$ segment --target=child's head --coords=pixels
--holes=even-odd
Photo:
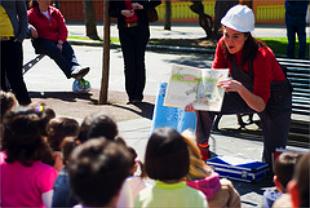
[[[291,196],[293,208],[302,207],[310,207],[310,200],[309,198],[310,194],[309,189],[310,189],[309,185],[310,183],[309,179],[310,173],[310,153],[308,152],[308,153],[303,155],[298,162],[295,168],[294,173],[293,179],[289,182],[288,187],[289,192]]]
[[[289,181],[292,179],[294,171],[295,166],[299,157],[299,155],[295,153],[291,152],[284,152],[279,156],[275,162],[275,168],[274,173],[275,171],[274,181],[276,186],[278,190],[282,192],[286,192],[286,188]]]
[[[63,159],[62,161],[65,166],[67,165],[72,152],[80,143],[75,137],[65,137],[63,141],[62,141],[60,145],[63,157]]]
[[[118,134],[118,128],[116,123],[112,118],[107,115],[103,113],[99,112],[100,113],[96,113],[86,116],[83,121],[80,128],[80,132],[78,137],[79,139],[82,143],[89,139],[89,138],[98,137],[104,137],[111,140],[115,139],[115,138]]]
[[[15,95],[13,93],[9,92],[5,92],[1,90],[0,92],[1,104],[1,109],[0,107],[1,113],[1,119],[2,121],[3,117],[5,114],[6,113],[11,110],[17,105],[17,101]]]
[[[7,157],[6,161],[10,163],[18,161],[27,166],[31,165],[34,161],[41,160],[51,160],[51,152],[49,147],[43,138],[41,130],[42,124],[44,121],[40,115],[32,109],[27,108],[15,111],[8,112],[4,118],[3,124],[4,128],[2,143],[2,150],[6,151]]]
[[[43,136],[47,136],[47,126],[50,120],[56,117],[56,114],[54,110],[46,105],[47,104],[40,102],[42,103],[37,103],[33,104],[30,106],[42,119],[41,134],[42,132]]]
[[[130,162],[130,156],[126,148],[122,145],[120,145],[113,141],[110,141],[103,138],[99,139],[92,139],[78,146],[73,152],[68,164],[68,169],[71,187],[75,195],[81,203],[85,206],[100,207],[105,206],[110,207],[114,207],[119,192],[124,181],[129,176]]]
[[[79,128],[79,124],[78,123],[75,119],[63,117],[58,117],[60,118],[54,118],[50,120],[47,126],[47,136],[48,142],[51,147],[53,151],[60,151],[60,146],[65,137],[76,137],[78,133]]]
[[[211,175],[213,171],[202,159],[202,157],[199,149],[195,140],[195,136],[190,132],[186,131],[182,133],[183,138],[187,145],[189,151],[190,159],[190,166],[189,171],[187,175],[188,180],[201,179],[207,177]]]
[[[166,181],[178,181],[185,177],[189,170],[189,154],[187,146],[182,137],[176,130],[169,128],[163,128],[157,129],[151,135],[147,144],[145,156],[145,168],[146,172],[150,178],[157,180]]]

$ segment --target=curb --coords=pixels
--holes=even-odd
[[[180,53],[199,53],[214,54],[216,50],[212,49],[204,48],[188,47],[180,46],[158,45],[152,45],[148,44],[146,48],[149,51],[166,51]],[[69,43],[73,45],[80,45],[97,47],[101,47],[103,46],[103,42],[99,41],[87,40],[68,40]],[[120,48],[120,44],[110,44],[110,48],[114,49],[119,48]]]

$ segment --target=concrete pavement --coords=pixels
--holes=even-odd
[[[147,108],[136,106],[126,105],[127,100],[124,91],[123,61],[120,49],[111,49],[110,74],[109,90],[110,92],[110,104],[103,106],[96,105],[101,81],[102,57],[102,48],[98,47],[80,46],[74,46],[76,54],[81,64],[90,66],[91,70],[85,79],[90,80],[93,90],[91,96],[83,95],[72,95],[71,90],[72,80],[67,80],[53,61],[46,57],[25,75],[27,86],[36,101],[43,101],[56,110],[57,115],[73,117],[80,121],[87,115],[100,110],[118,116],[124,112],[124,114],[133,113],[127,117],[117,117],[120,132],[130,146],[135,148],[140,158],[144,157],[145,146],[150,132],[152,110],[159,83],[163,81],[167,81],[172,64],[183,64],[202,67],[207,67],[211,64],[206,54],[169,54],[158,52],[147,51],[146,55],[147,71],[147,82],[145,93],[147,96],[145,104]],[[212,134],[210,143],[212,151],[219,155],[238,155],[245,158],[256,160],[261,160],[262,142],[256,140],[257,136],[249,134],[247,138],[241,135],[240,138],[225,136],[218,134]],[[188,27],[182,26],[172,27],[172,31],[164,31],[162,26],[151,26],[151,38],[171,38],[175,39],[184,38],[200,38],[206,36],[200,27]],[[256,207],[260,206],[262,198],[262,192],[265,187],[272,185],[269,183],[265,183],[253,185],[235,182],[235,184],[241,194],[241,198],[243,202],[243,207]],[[270,37],[269,30],[274,35],[280,35],[285,38],[285,28],[279,28],[275,29],[267,28],[262,28],[255,31],[257,35],[266,36]],[[220,126],[235,128],[237,126],[237,122],[234,116],[225,116],[221,122]],[[32,59],[35,56],[30,42],[28,39],[24,44],[24,51],[25,61]],[[70,35],[84,36],[84,26],[78,25],[69,25]],[[116,26],[112,26],[111,31],[112,37],[117,37],[117,31]],[[102,31],[102,26],[98,26],[98,32]]]

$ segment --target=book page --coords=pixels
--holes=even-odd
[[[216,111],[217,112],[221,110],[224,94],[224,90],[216,86],[219,80],[227,79],[228,75],[228,69],[218,69],[214,70],[210,69],[204,69],[186,66],[174,65],[172,69],[170,78],[168,84],[167,92],[164,103],[165,106],[170,106],[182,108],[189,104],[192,104],[196,110]]]

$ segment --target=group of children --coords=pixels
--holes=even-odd
[[[1,141],[0,164],[1,185],[0,202],[0,207],[166,207],[241,207],[239,194],[228,179],[220,179],[218,174],[203,161],[193,135],[188,132],[180,133],[170,128],[157,129],[149,136],[145,154],[144,164],[138,159],[137,154],[119,135],[117,124],[108,116],[103,113],[92,114],[86,117],[80,125],[75,119],[57,116],[53,110],[42,104],[26,107],[20,107],[16,105],[16,100],[11,93],[1,92]],[[275,175],[275,183],[280,192],[290,192],[281,196],[291,195],[289,202],[296,207],[309,206],[309,154],[305,155],[298,164],[293,177],[293,170],[298,157],[282,154],[276,164]]]

